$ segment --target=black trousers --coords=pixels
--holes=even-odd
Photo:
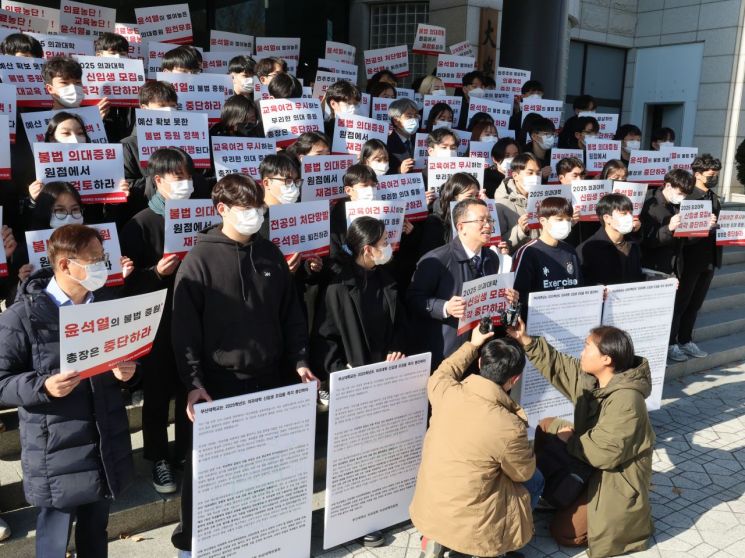
[[[107,530],[110,502],[107,498],[92,503],[70,508],[51,508],[45,507],[39,508],[36,526],[36,558],[65,558],[73,521],[76,521],[75,544],[78,558],[107,558]]]
[[[676,294],[672,324],[670,335],[670,345],[678,343],[683,344],[691,342],[697,315],[705,299],[714,275],[714,269],[688,269],[684,267],[679,278],[679,286]]]

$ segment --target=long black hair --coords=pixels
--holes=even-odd
[[[36,199],[34,208],[31,217],[30,230],[38,230],[49,229],[54,205],[60,195],[67,194],[73,197],[80,207],[82,212],[83,204],[80,195],[76,188],[70,182],[56,181],[44,185]]]
[[[79,115],[64,111],[62,111],[57,113],[49,120],[47,129],[43,140],[48,143],[53,142],[59,142],[55,138],[55,134],[56,130],[60,124],[68,120],[74,120],[79,123],[86,139],[86,143],[90,143],[91,141],[86,129],[85,123]]]

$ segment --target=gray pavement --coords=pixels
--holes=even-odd
[[[652,500],[656,531],[649,550],[631,555],[635,557],[675,558],[715,557],[720,558],[740,558],[745,555],[745,383],[745,362],[704,372],[667,382],[663,391],[663,408],[650,414],[658,438],[653,465],[654,470]],[[323,552],[321,548],[322,513],[314,513],[312,556],[322,558],[418,558],[420,537],[410,523],[387,530],[387,545],[376,549],[365,549],[354,543]],[[169,543],[172,525],[110,543],[110,558],[151,558],[177,555]],[[583,549],[559,548],[548,534],[547,514],[537,513],[536,518],[536,536],[523,551],[527,558],[581,558],[587,556]]]

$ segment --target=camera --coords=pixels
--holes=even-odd
[[[499,312],[502,326],[505,327],[515,327],[521,314],[522,307],[519,301],[512,304],[505,310]]]
[[[491,316],[485,316],[481,318],[479,325],[479,332],[482,334],[487,334],[494,331],[494,327]]]

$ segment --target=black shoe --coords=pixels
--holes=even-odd
[[[378,547],[382,546],[385,542],[385,540],[382,531],[374,531],[364,536],[361,540],[361,544],[365,547],[371,548]]]
[[[177,487],[170,465],[167,460],[160,460],[154,464],[152,472],[153,486],[158,493],[165,494],[175,493],[177,491]]]

